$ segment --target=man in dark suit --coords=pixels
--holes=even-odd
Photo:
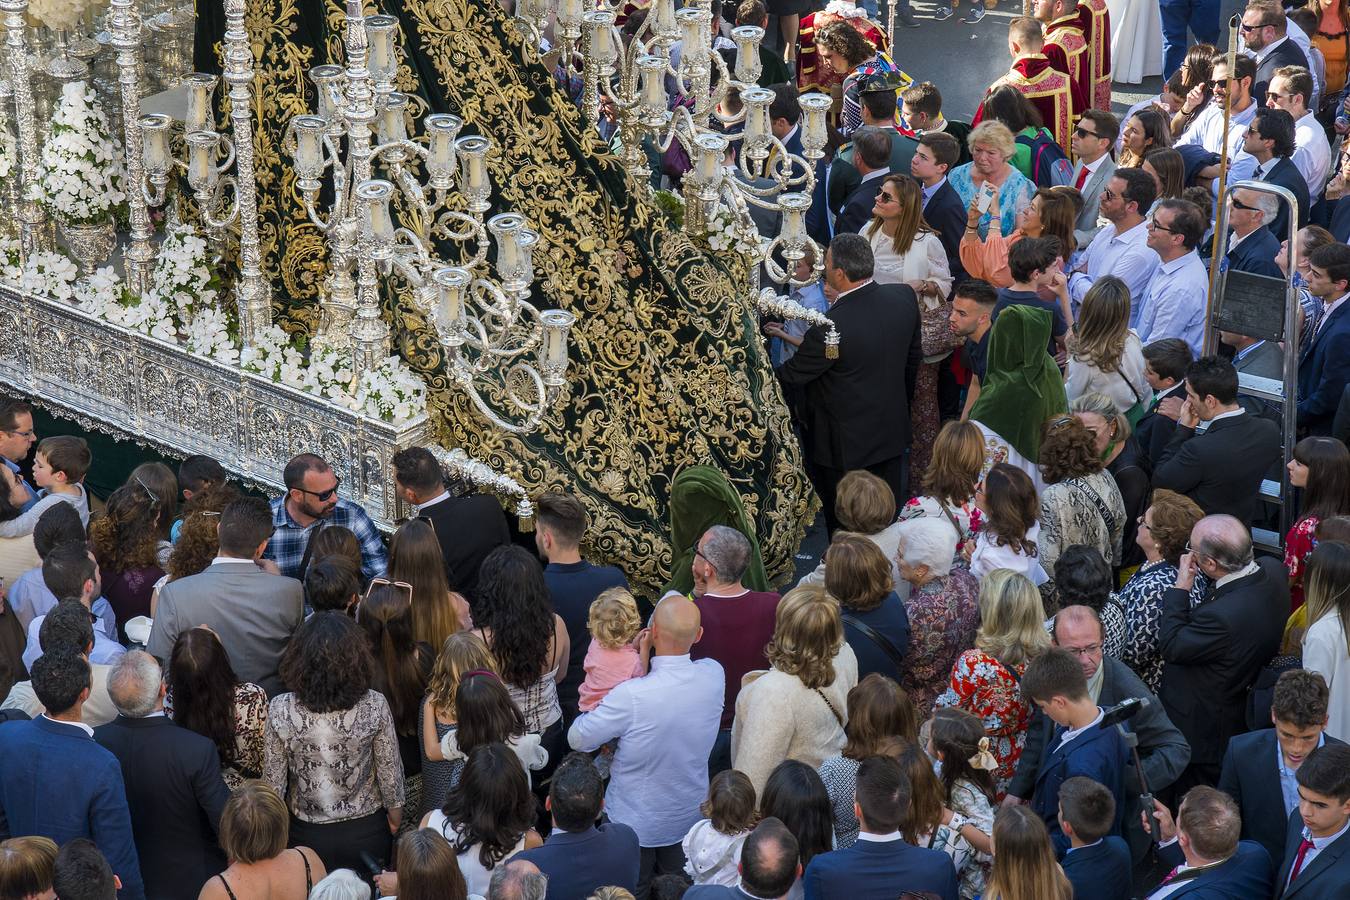
[[[1232,332],[1220,331],[1220,341],[1235,350],[1233,363],[1237,373],[1261,378],[1283,380],[1284,362],[1283,351],[1278,343]]]
[[[857,773],[854,809],[860,829],[857,841],[848,848],[816,855],[808,865],[802,878],[805,900],[891,900],[900,888],[917,892],[930,892],[941,900],[956,900],[958,893],[956,874],[950,857],[940,851],[912,846],[904,841],[899,830],[910,801],[910,783],[899,762],[890,756],[875,756],[862,760]]]
[[[802,111],[796,86],[791,83],[777,83],[768,87],[775,95],[769,106],[770,131],[784,146],[788,154],[802,157],[804,152],[801,124]],[[771,171],[777,156],[777,148],[771,148],[766,171]],[[805,175],[800,166],[795,166],[791,173],[792,177],[800,177]],[[733,145],[733,153],[739,151],[739,143]]]
[[[1035,779],[1031,805],[1045,823],[1058,857],[1062,857],[1071,842],[1059,825],[1059,789],[1067,779],[1081,775],[1106,787],[1113,797],[1116,814],[1107,831],[1119,835],[1125,799],[1124,776],[1128,751],[1123,739],[1114,727],[1099,727],[1104,712],[1089,695],[1087,681],[1076,657],[1064,648],[1053,648],[1029,663],[1021,680],[1022,694],[1056,725],[1052,737],[1045,747]]]
[[[1277,900],[1343,900],[1350,889],[1350,746],[1338,743],[1327,745],[1311,753],[1297,773],[1300,807],[1290,815],[1283,861],[1276,878]]]
[[[835,359],[827,354],[824,331],[818,327],[809,328],[798,351],[776,371],[786,386],[804,388],[804,423],[809,461],[829,529],[838,527],[833,510],[837,484],[848,471],[862,467],[888,482],[897,497],[906,496],[906,455],[911,439],[909,407],[922,357],[921,338],[917,299],[908,285],[878,285],[872,281],[873,257],[869,243],[859,235],[841,235],[833,240],[824,260],[827,290],[835,293],[828,314],[840,337]]]
[[[0,840],[15,836],[35,835],[49,837],[59,845],[76,838],[92,838],[122,882],[122,900],[144,900],[145,894],[120,767],[115,757],[95,742],[90,728],[81,722],[82,707],[90,692],[90,668],[86,659],[72,647],[56,646],[44,653],[34,664],[31,674],[34,691],[47,712],[28,722],[10,722],[0,729]]]
[[[640,849],[637,836],[631,827],[614,821],[595,826],[602,810],[604,789],[599,773],[588,755],[573,752],[563,759],[552,776],[546,806],[552,815],[555,830],[543,846],[519,853],[517,858],[533,862],[548,878],[547,900],[564,900],[588,896],[601,886],[610,885],[636,890]]]
[[[1123,726],[1135,735],[1144,778],[1151,792],[1156,793],[1170,786],[1185,768],[1190,758],[1190,749],[1182,733],[1169,719],[1161,703],[1126,664],[1104,655],[1102,626],[1097,613],[1089,607],[1074,605],[1060,610],[1055,619],[1054,638],[1056,644],[1072,653],[1081,667],[1090,689],[1095,683],[1099,693],[1093,698],[1099,707],[1108,708],[1130,698],[1142,698],[1148,703]],[[1055,724],[1037,708],[1027,729],[1026,743],[1015,775],[1008,787],[1009,794],[1024,800],[1032,797],[1047,745],[1051,745]],[[1140,829],[1138,797],[1143,787],[1132,754],[1126,761],[1122,828],[1135,860],[1141,860],[1149,848],[1149,834]]]
[[[1248,525],[1258,510],[1260,483],[1280,455],[1281,441],[1280,429],[1269,420],[1247,413],[1237,401],[1238,375],[1232,363],[1216,355],[1197,360],[1186,370],[1186,397],[1172,438],[1154,464],[1153,488],[1165,488],[1188,495],[1208,514],[1229,514]],[[1203,420],[1209,425],[1201,434],[1196,426]]]
[[[890,140],[885,132],[873,126],[864,126],[854,133],[854,152],[852,163],[861,177],[859,182],[851,189],[843,203],[835,220],[834,231],[836,235],[847,233],[859,233],[872,220],[877,195],[884,179],[889,174]],[[842,163],[837,159],[831,169],[831,180]]]
[[[1187,552],[1183,554],[1175,585],[1165,592],[1159,630],[1159,644],[1164,661],[1160,696],[1171,720],[1177,724],[1191,745],[1191,763],[1178,781],[1179,790],[1198,784],[1216,784],[1222,759],[1230,738],[1247,730],[1245,715],[1248,688],[1278,649],[1289,607],[1288,576],[1279,559],[1265,558],[1254,562],[1250,535],[1245,525],[1230,516],[1210,516],[1201,519],[1192,530]],[[1193,608],[1189,596],[1196,574],[1202,572],[1215,587]]]
[[[1273,195],[1238,188],[1229,195],[1229,223],[1232,229],[1224,262],[1225,269],[1241,271],[1283,279],[1283,274],[1275,262],[1275,257],[1279,250],[1280,240],[1265,226],[1277,218],[1279,203]]]
[[[1131,900],[1132,864],[1130,851],[1124,839],[1112,833],[1118,810],[1110,791],[1104,786],[1084,776],[1074,776],[1064,781],[1059,790],[1059,826],[1071,843],[1062,861],[1062,867],[1073,888],[1075,897],[1093,897],[1097,900]]]
[[[1264,108],[1258,109],[1246,132],[1243,145],[1243,150],[1257,160],[1258,166],[1252,177],[1257,180],[1283,187],[1293,193],[1298,205],[1298,227],[1302,229],[1308,222],[1310,200],[1307,181],[1290,159],[1295,150],[1295,123],[1291,114],[1282,109]],[[1288,238],[1289,211],[1287,204],[1277,200],[1278,211],[1267,227],[1278,242]]]
[[[1239,840],[1240,815],[1235,803],[1229,796],[1212,787],[1198,786],[1187,792],[1181,803],[1176,821],[1161,802],[1155,801],[1154,816],[1160,826],[1162,841],[1158,850],[1158,859],[1166,865],[1175,866],[1155,889],[1146,896],[1151,900],[1183,900],[1188,897],[1200,900],[1263,898],[1271,896],[1274,865],[1267,851],[1259,843]]]
[[[795,837],[780,820],[774,817],[767,817],[759,822],[745,840],[741,850],[739,868],[741,876],[739,884],[733,887],[718,885],[693,885],[683,896],[692,900],[779,900],[788,896],[801,872],[798,843]]]
[[[1350,315],[1345,301],[1350,294],[1350,246],[1334,243],[1317,248],[1309,256],[1308,290],[1322,301],[1325,310],[1311,342],[1302,350],[1298,371],[1298,425],[1300,432],[1312,435],[1330,435],[1336,411],[1350,377]]]
[[[1298,66],[1308,68],[1307,58],[1300,47],[1287,37],[1288,19],[1282,5],[1272,0],[1256,0],[1248,4],[1242,15],[1241,23],[1242,37],[1247,49],[1253,52],[1257,58],[1256,74],[1252,86],[1252,95],[1259,105],[1266,106],[1266,93],[1276,69],[1286,66]]]
[[[122,772],[135,840],[148,895],[154,898],[193,900],[207,880],[225,869],[227,862],[218,844],[219,819],[230,792],[222,779],[218,751],[213,741],[166,718],[163,708],[165,689],[159,664],[146,652],[133,649],[113,666],[108,689],[120,716],[95,730],[94,739],[117,758]]]
[[[297,579],[267,573],[257,562],[273,533],[273,515],[266,502],[247,497],[229,503],[220,514],[218,559],[200,573],[171,582],[163,587],[146,649],[166,665],[180,633],[205,624],[217,633],[239,680],[260,684],[272,697],[283,690],[278,668],[282,653],[303,618],[303,587]]]
[[[954,138],[943,132],[931,132],[921,136],[910,165],[910,174],[919,182],[922,191],[924,220],[937,232],[946,253],[956,286],[967,278],[959,257],[959,245],[966,226],[967,212],[958,194],[948,181],[947,176],[959,156],[959,146]]]
[[[1296,774],[1311,752],[1323,745],[1342,743],[1324,733],[1328,717],[1328,685],[1319,673],[1298,669],[1283,672],[1274,689],[1271,717],[1274,727],[1235,736],[1229,741],[1218,786],[1234,798],[1242,812],[1242,837],[1262,844],[1275,860],[1284,853],[1287,818],[1299,808],[1299,798]]]
[[[907,174],[910,170],[910,163],[918,145],[916,137],[901,132],[896,125],[896,89],[902,85],[898,77],[890,73],[877,73],[864,79],[860,96],[862,125],[879,129],[890,139],[890,151],[887,166],[890,173]],[[829,174],[828,195],[831,210],[836,213],[840,212],[847,197],[859,183],[862,173],[856,165],[856,132],[852,141],[841,145]]]
[[[453,496],[447,485],[445,473],[430,451],[423,447],[412,447],[396,453],[392,459],[397,493],[401,499],[415,506],[418,516],[429,520],[440,543],[452,589],[461,592],[472,602],[481,563],[494,548],[510,543],[511,539],[505,515],[500,503],[490,495],[462,493]]]
[[[1143,455],[1155,466],[1173,435],[1185,398],[1185,374],[1194,357],[1187,342],[1180,338],[1162,338],[1144,346],[1145,376],[1154,393],[1153,400],[1135,428],[1135,437]]]

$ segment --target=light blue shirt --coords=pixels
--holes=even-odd
[[[1297,788],[1296,770],[1288,768],[1285,763],[1283,753],[1277,740],[1275,749],[1277,767],[1286,817],[1292,813],[1299,803],[1299,796]],[[1324,746],[1326,739],[1324,732],[1319,737],[1318,748]]]
[[[8,604],[14,611],[22,627],[26,630],[34,619],[46,614],[57,605],[57,599],[42,579],[41,566],[37,566],[21,574],[10,587],[7,597]],[[117,640],[116,616],[108,600],[100,596],[94,600],[91,606],[92,612],[100,619],[95,627],[111,640]]]
[[[1304,828],[1301,835],[1303,840],[1311,841],[1312,845],[1306,853],[1300,870],[1300,874],[1308,869],[1317,855],[1344,835],[1350,827],[1350,820],[1337,832],[1330,836],[1319,838],[1313,837],[1309,829]],[[1293,874],[1293,868],[1291,865],[1290,874],[1291,881]]]
[[[1197,251],[1193,250],[1179,258],[1159,265],[1146,291],[1137,329],[1141,341],[1145,344],[1164,338],[1180,338],[1186,341],[1195,356],[1202,355],[1205,316],[1209,282],[1209,274]]]
[[[818,281],[793,290],[790,295],[791,299],[805,307],[823,314],[828,311],[829,305],[824,295],[823,284]],[[770,344],[771,362],[775,368],[787,362],[796,353],[796,347],[780,338],[772,338]],[[798,338],[803,337],[810,327],[809,323],[802,319],[787,319],[784,324],[784,332]]]
[[[1072,307],[1076,315],[1083,298],[1096,280],[1107,275],[1113,275],[1121,279],[1129,289],[1131,298],[1130,327],[1137,327],[1141,305],[1140,301],[1159,265],[1159,257],[1147,244],[1147,222],[1142,222],[1122,233],[1117,233],[1115,224],[1107,223],[1095,236],[1076,267],[1086,271],[1070,274],[1069,287]]]
[[[27,492],[28,496],[28,500],[19,509],[20,513],[27,511],[31,506],[37,502],[38,498],[37,494],[33,487],[25,480],[22,477],[19,465],[5,457],[0,457],[0,461],[16,476]]]
[[[632,826],[642,847],[661,847],[679,843],[690,828],[702,817],[699,808],[708,793],[708,759],[719,729],[725,690],[725,674],[720,664],[710,658],[694,661],[688,656],[652,656],[648,675],[616,685],[595,709],[574,719],[567,736],[572,749],[589,752],[618,739],[604,806],[611,820]]]
[[[116,641],[106,637],[99,628],[93,628],[94,644],[89,660],[91,664],[110,665],[126,652],[126,648]],[[43,654],[39,639],[40,628],[45,619],[44,615],[36,618],[28,625],[27,644],[22,656],[23,663],[30,671],[34,662]]]

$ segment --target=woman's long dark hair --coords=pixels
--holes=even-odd
[[[1340,440],[1322,435],[1303,438],[1295,447],[1293,457],[1309,469],[1300,518],[1315,517],[1319,520],[1350,513],[1350,452]]]
[[[302,624],[290,641],[281,659],[279,673],[286,687],[295,693],[300,705],[314,713],[345,711],[356,705],[371,687],[375,664],[366,638],[354,621],[341,612],[323,611],[314,614]]]
[[[470,753],[457,786],[450,794],[443,809],[445,816],[458,827],[458,834],[446,833],[457,853],[463,853],[479,844],[479,859],[484,869],[492,869],[510,853],[535,821],[535,806],[525,771],[515,753],[500,742],[477,747]]]
[[[550,596],[538,561],[522,547],[510,545],[495,548],[481,564],[473,611],[474,620],[479,626],[490,630],[490,648],[498,662],[500,675],[505,683],[523,690],[534,684],[546,670],[549,652],[555,629]]]
[[[476,747],[492,743],[505,743],[526,733],[526,724],[522,714],[499,679],[490,673],[479,673],[463,678],[457,687],[455,695],[455,707],[457,718],[456,738],[460,750],[467,755]]]
[[[168,672],[168,687],[173,703],[173,718],[178,724],[214,741],[223,767],[235,766],[237,762],[235,690],[239,682],[221,642],[215,633],[203,627],[187,629],[179,635],[172,649]],[[245,777],[257,777],[260,773],[244,772]]]
[[[358,607],[356,620],[367,638],[376,663],[373,682],[374,688],[384,695],[390,707],[397,733],[404,735],[416,735],[419,708],[427,687],[429,665],[424,665],[423,650],[414,642],[410,594],[405,588],[382,584],[374,586]]]
[[[800,761],[788,759],[776,766],[769,776],[761,796],[760,811],[761,819],[773,816],[781,820],[797,839],[801,864],[804,869],[813,857],[832,850],[833,817],[828,793],[820,776],[815,769]]]
[[[995,119],[1007,126],[1014,136],[1028,127],[1042,127],[1044,123],[1039,111],[1021,92],[1011,85],[1002,85],[991,91],[984,101],[983,106],[985,120]]]

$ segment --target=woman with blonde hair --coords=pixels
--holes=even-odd
[[[441,744],[446,735],[456,730],[458,721],[455,698],[459,684],[466,674],[477,671],[496,672],[497,663],[483,640],[474,633],[462,632],[451,635],[444,641],[433,667],[426,696],[421,705],[420,724],[423,782],[419,815],[441,807],[456,784],[464,764],[463,760],[447,761],[441,749]]]
[[[54,895],[52,891],[52,876],[58,848],[54,841],[46,837],[36,836],[22,836],[8,839],[0,843],[0,898],[7,900],[43,900]]]
[[[1350,736],[1350,546],[1336,541],[1325,541],[1317,546],[1308,559],[1306,601],[1309,626],[1302,643],[1303,668],[1319,673],[1325,678],[1330,691],[1326,731],[1328,735],[1343,740]]]
[[[983,279],[1000,288],[1009,287],[1013,281],[1008,263],[1009,249],[1024,237],[1057,237],[1060,241],[1064,260],[1068,260],[1076,248],[1074,228],[1077,217],[1077,209],[1072,196],[1065,190],[1054,188],[1037,189],[1031,200],[1018,217],[1016,229],[1006,237],[992,229],[983,239],[968,227],[959,245],[960,259],[969,276]],[[997,216],[997,194],[991,203],[990,210]]]
[[[899,584],[899,572],[894,562],[898,538],[898,524],[896,520],[896,499],[892,490],[885,480],[865,470],[860,469],[847,472],[838,484],[835,503],[835,513],[842,530],[864,536],[875,544],[890,563],[893,581]],[[818,566],[799,581],[798,586],[825,584],[826,564],[823,556]]]
[[[1099,392],[1111,398],[1120,412],[1125,413],[1132,426],[1146,411],[1151,392],[1145,373],[1146,364],[1141,340],[1129,327],[1131,300],[1129,289],[1121,279],[1107,274],[1096,281],[1083,297],[1076,325],[1068,340],[1068,364],[1066,378],[1066,394],[1069,402],[1086,393]]]
[[[1020,680],[1027,664],[1050,647],[1050,638],[1043,625],[1043,609],[1039,591],[1025,575],[999,568],[987,574],[980,584],[981,623],[973,649],[963,652],[953,667],[948,690],[936,701],[936,707],[958,707],[979,716],[991,743],[990,750],[999,765],[993,774],[1000,801],[1005,794],[1023,750],[1031,706],[1021,695]]]
[[[442,646],[450,635],[472,628],[472,622],[467,601],[448,582],[443,554],[433,526],[429,519],[415,518],[407,521],[395,531],[390,544],[388,578],[395,582],[405,582],[412,585],[412,606],[414,635],[416,640],[437,648]]]
[[[897,584],[890,576],[890,563],[875,545],[864,537],[838,531],[825,555],[827,568],[825,586],[830,595],[840,604],[846,642],[854,650],[859,678],[876,672],[899,681],[910,638],[910,627],[905,607],[895,590]]]
[[[1010,164],[1017,147],[1013,135],[1006,125],[995,121],[983,121],[970,132],[967,141],[973,161],[958,167],[949,174],[949,180],[969,212],[966,231],[982,238],[991,230],[990,223],[996,223],[1001,235],[1008,236],[1013,232],[1023,208],[1030,204],[1036,189],[1035,184]],[[996,190],[994,200],[998,204],[981,213],[976,203],[977,193],[987,180]]]
[[[731,739],[732,766],[749,776],[760,796],[772,769],[786,759],[800,760],[813,768],[841,750],[847,740],[844,732],[847,694],[858,682],[856,657],[846,641],[838,604],[821,586],[799,586],[782,597],[777,610],[774,634],[765,651],[772,669],[747,675],[737,699]]]
[[[965,543],[973,539],[980,526],[980,512],[974,501],[974,493],[986,461],[984,437],[978,426],[969,421],[950,421],[944,424],[933,445],[933,458],[922,480],[923,493],[910,499],[900,511],[901,521],[924,517],[938,518],[951,524],[957,533],[957,562],[964,565],[964,560],[960,555]]]
[[[1044,821],[1028,806],[1015,805],[1002,808],[995,817],[992,838],[994,849],[992,868],[985,887],[984,900],[1072,900],[1074,894],[1070,883],[1057,862]]]
[[[290,815],[285,801],[277,790],[264,781],[251,780],[244,783],[225,804],[219,823],[219,841],[229,863],[225,871],[208,880],[201,890],[198,900],[236,900],[240,897],[269,897],[275,900],[306,900],[314,884],[323,879],[328,871],[315,851],[306,846],[290,846]]]

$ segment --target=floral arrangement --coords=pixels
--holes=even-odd
[[[17,162],[17,150],[15,137],[8,128],[0,128],[0,180],[6,179],[14,173]]]
[[[733,209],[724,203],[719,203],[709,221],[707,240],[711,249],[717,252],[725,252],[731,250],[744,255],[752,256],[758,253],[761,238],[751,222],[742,220]]]
[[[20,242],[13,240],[0,241],[0,281],[15,285],[25,292],[47,296],[62,302],[71,302],[77,300],[77,289],[78,269],[73,260],[62,251],[41,251],[30,256],[25,267],[21,262]]]
[[[107,119],[92,90],[82,80],[63,84],[61,98],[52,121],[51,133],[40,156],[38,177],[29,198],[42,204],[57,219],[65,225],[88,225],[106,222],[126,197],[121,188],[125,181],[125,172],[117,142],[111,137]]]
[[[206,240],[198,235],[189,225],[177,224],[169,227],[159,248],[150,287],[175,314],[182,330],[206,310],[215,309],[219,293],[220,281],[213,267]]]
[[[89,4],[86,0],[30,0],[28,7],[28,14],[47,27],[56,30],[71,30],[79,24]]]

